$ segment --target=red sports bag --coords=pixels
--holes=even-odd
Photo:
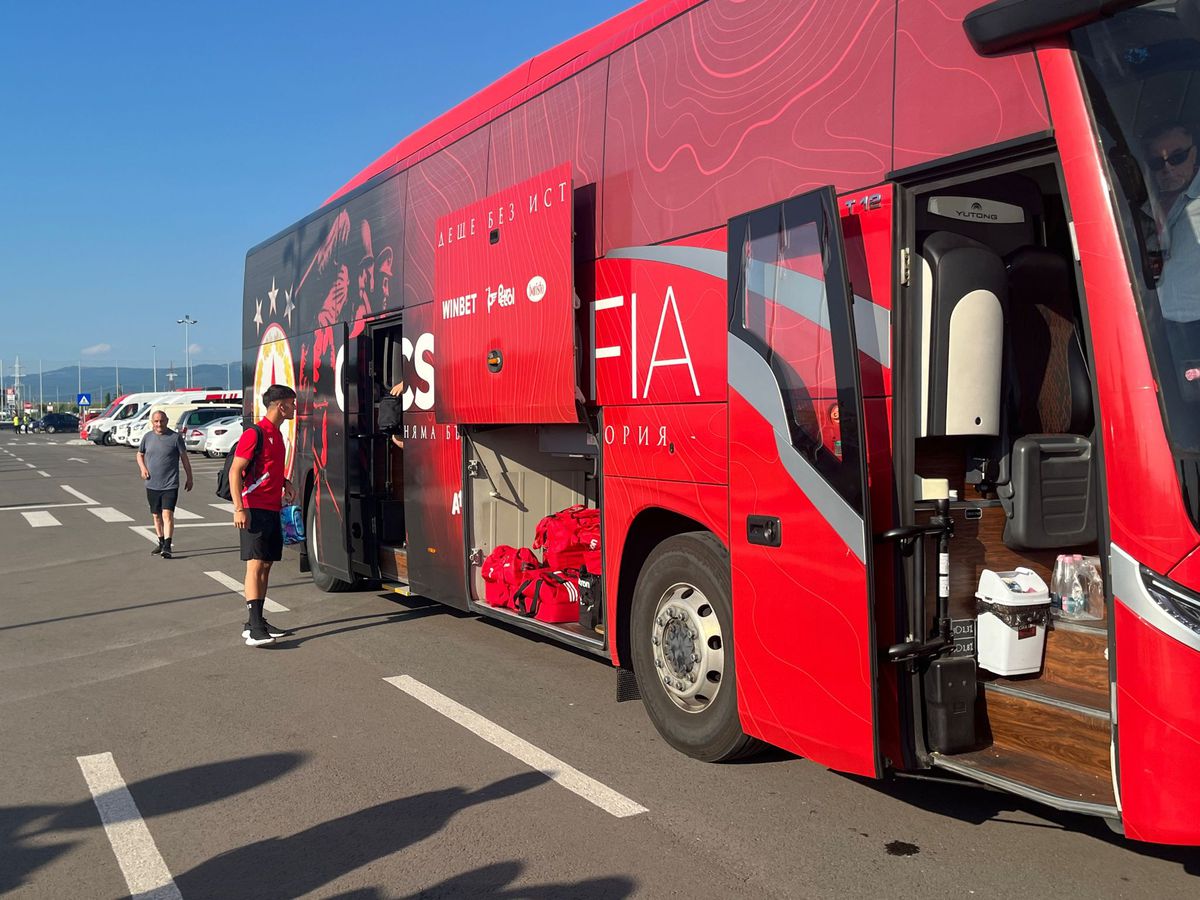
[[[568,572],[553,572],[544,569],[535,573],[529,572],[526,579],[513,594],[513,606],[521,615],[549,623],[579,622],[579,587],[575,576]]]
[[[589,572],[602,574],[602,558],[600,548],[600,510],[576,505],[546,517],[539,522],[535,530],[534,549],[543,549],[543,555],[546,566],[554,570],[577,569],[586,564]]]
[[[533,552],[527,548],[514,548],[508,545],[498,545],[485,560],[481,568],[481,573],[486,583],[485,600],[489,605],[500,607],[514,608],[513,596],[517,589],[527,578],[529,572],[543,568]]]

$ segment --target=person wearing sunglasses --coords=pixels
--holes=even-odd
[[[1193,129],[1181,123],[1172,122],[1153,127],[1143,138],[1146,166],[1150,174],[1151,199],[1147,211],[1152,212],[1163,262],[1158,284],[1159,307],[1167,326],[1167,335],[1173,356],[1186,381],[1196,381],[1200,376],[1197,361],[1200,356],[1200,149],[1196,145]]]

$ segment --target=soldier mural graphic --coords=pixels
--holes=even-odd
[[[343,370],[346,343],[363,334],[366,318],[390,308],[396,242],[401,228],[400,209],[382,204],[375,196],[308,221],[275,242],[253,250],[247,262],[246,307],[252,314],[248,334],[260,335],[253,362],[254,387],[253,414],[256,421],[261,415],[261,392],[272,383],[288,384],[298,392],[297,419],[285,429],[288,476],[313,499],[318,533],[322,516],[330,514],[341,520],[344,491],[345,451],[343,436],[348,426]]]

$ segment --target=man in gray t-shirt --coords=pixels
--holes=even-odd
[[[179,466],[181,462],[186,474],[184,489],[190,491],[193,485],[193,475],[182,435],[167,428],[167,415],[160,410],[151,414],[152,430],[144,435],[137,454],[137,461],[142,477],[146,481],[147,495],[159,544],[151,553],[166,559],[172,558],[172,541],[174,518],[179,486]]]

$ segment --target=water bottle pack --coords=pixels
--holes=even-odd
[[[1052,607],[1056,615],[1064,619],[1083,620],[1094,620],[1102,618],[1104,605],[1103,585],[1098,557],[1075,554],[1063,554],[1058,556],[1052,576],[1050,589]]]

